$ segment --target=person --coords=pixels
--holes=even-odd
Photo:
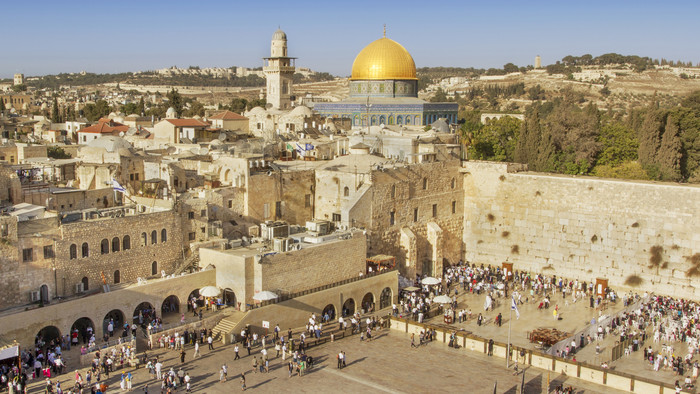
[[[181,363],[184,363],[185,359],[185,351],[183,347],[180,353],[180,355]]]
[[[411,346],[412,348],[417,347],[415,343],[415,333],[412,333],[411,336]]]
[[[213,339],[211,335],[212,334],[210,334],[207,339],[209,350],[214,350],[213,343]]]
[[[220,371],[220,382],[226,382],[227,380],[227,368],[226,364],[223,364]]]
[[[490,339],[488,343],[488,351],[487,355],[490,356],[494,355],[493,354],[493,349],[494,343],[493,339]]]
[[[130,391],[132,390],[132,379],[133,377],[131,373],[132,372],[128,372],[126,376],[126,382],[127,390]]]
[[[234,361],[238,359],[240,359],[239,352],[239,348],[238,343],[236,343],[234,349],[235,354]]]
[[[290,360],[288,364],[288,369],[289,379],[290,377],[291,379],[294,368],[294,363]]]
[[[240,380],[241,382],[241,390],[244,391],[246,390],[246,383],[245,372],[243,372],[242,371]]]
[[[344,352],[340,351],[337,356],[337,369],[342,369],[343,359],[343,353]]]
[[[195,350],[194,354],[193,359],[202,355],[199,352],[199,343],[197,342],[195,342]]]
[[[253,372],[257,374],[258,364],[257,356],[254,356],[253,363]]]

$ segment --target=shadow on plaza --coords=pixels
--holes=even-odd
[[[296,299],[289,299],[291,300],[284,301],[277,304],[277,305],[288,308],[305,311],[311,313],[320,313],[320,309],[309,304],[301,302]]]
[[[524,389],[524,394],[537,393],[542,393],[542,383],[544,378],[543,374],[539,374],[528,380],[527,375]],[[504,394],[520,394],[520,383],[519,383],[504,392]],[[525,371],[520,372],[525,374]]]

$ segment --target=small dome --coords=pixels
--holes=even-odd
[[[275,31],[272,37],[272,40],[285,40],[286,42],[287,38],[286,33],[280,29],[279,29]]]
[[[314,114],[313,113],[311,109],[303,105],[302,105],[295,107],[290,113],[290,115],[297,116],[301,116],[310,117]]]
[[[167,111],[166,112],[166,118],[176,118],[177,116],[176,110],[172,107],[169,107]]]
[[[263,108],[259,106],[256,106],[246,113],[246,116],[253,115],[262,115],[266,114],[266,110]]]
[[[121,137],[111,136],[102,136],[87,143],[86,146],[96,148],[103,148],[109,152],[117,152],[126,156],[126,152],[124,150],[128,152],[132,147],[132,145]]]

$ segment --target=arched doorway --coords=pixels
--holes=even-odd
[[[35,340],[38,347],[42,348],[47,345],[50,345],[60,339],[61,335],[60,331],[57,327],[53,326],[45,326],[38,332]]]
[[[380,295],[380,309],[389,308],[392,304],[392,290],[388,287],[383,289]]]
[[[236,296],[232,289],[228,288],[227,288],[223,290],[223,301],[225,305],[229,306],[236,307]]]
[[[192,304],[193,300],[195,300],[198,307],[200,307],[204,306],[204,300],[200,297],[199,293],[199,289],[195,289],[189,294],[187,299],[188,305],[188,311],[192,311]]]
[[[164,318],[166,314],[179,313],[180,309],[180,302],[178,297],[174,295],[169,295],[163,302],[161,308],[161,313]]]
[[[334,305],[332,304],[327,304],[329,305],[325,306],[322,312],[322,316],[324,321],[331,321],[335,319],[336,315],[336,310]]]
[[[108,327],[111,322],[113,326],[113,332],[118,333],[123,327],[125,321],[125,317],[122,311],[117,309],[114,309],[107,313],[104,318],[103,323],[103,332],[108,334]]]
[[[350,298],[344,302],[342,312],[343,316],[347,316],[351,315],[355,313],[355,303],[354,299]]]
[[[40,288],[40,303],[45,304],[49,302],[49,297],[48,286],[44,284]]]
[[[144,327],[152,320],[156,317],[155,309],[151,303],[147,302],[141,302],[135,309],[133,315],[133,320],[134,324],[138,324]]]
[[[76,332],[78,339],[81,339],[83,344],[87,344],[94,332],[95,327],[91,319],[87,317],[81,317],[75,321],[71,327],[71,339]]]
[[[371,292],[367,292],[363,297],[361,305],[362,313],[366,313],[373,312],[374,310],[374,296]]]

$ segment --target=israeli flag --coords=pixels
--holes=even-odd
[[[124,193],[126,192],[126,189],[122,186],[121,186],[117,180],[113,178],[112,181],[112,186],[115,191],[118,191]]]
[[[520,313],[519,315],[519,310],[518,310],[516,301],[514,297],[514,295],[512,295],[511,298],[511,309],[515,311],[516,315],[516,319],[519,319]]]
[[[296,149],[297,153],[301,156],[304,156],[305,152],[304,146],[303,148],[299,143],[296,143]]]

